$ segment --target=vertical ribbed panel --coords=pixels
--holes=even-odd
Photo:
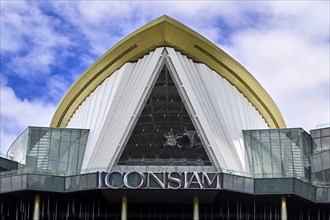
[[[127,63],[121,68],[114,73],[108,78],[89,95],[86,99],[76,111],[70,120],[67,127],[72,128],[83,128],[90,129],[90,131],[85,153],[83,164],[83,169],[87,168],[86,167],[86,162],[89,161],[91,155],[94,149],[97,140],[102,128],[105,121],[105,118],[113,101],[119,86],[121,82],[122,76],[126,75],[126,72],[131,72],[133,68],[134,64]]]
[[[121,146],[123,145],[122,138],[126,136],[133,125],[134,120],[133,120],[141,107],[145,97],[149,89],[153,73],[160,58],[164,48],[159,48],[154,52],[152,52],[136,63],[131,65],[132,68],[116,73],[122,75],[120,80],[118,82],[118,87],[113,93],[114,96],[102,122],[99,123],[99,133],[89,138],[93,139],[93,144],[87,146],[90,155],[85,154],[83,169],[91,169],[104,168],[108,167],[110,163],[115,161],[116,157],[119,152]]]
[[[184,92],[192,108],[191,112],[202,128],[209,144],[208,149],[215,158],[222,169],[229,169],[242,172],[248,172],[247,157],[244,147],[242,130],[268,128],[262,117],[254,107],[235,87],[204,64],[195,63],[190,59],[171,48],[166,48],[179,80],[180,90]],[[92,92],[75,112],[69,122],[67,127],[84,128],[90,129],[89,137],[86,148],[82,169],[103,169],[112,167],[125,141],[134,125],[135,118],[143,107],[145,99],[156,74],[155,70],[159,64],[163,48],[159,48],[134,63],[127,63],[109,77]]]
[[[171,48],[167,48],[171,60],[182,83],[184,89],[200,122],[202,127],[221,168],[243,172],[247,171],[246,160],[247,156],[244,147],[242,129],[252,129],[269,128],[260,114],[244,96],[233,86],[226,80],[213,71],[204,64],[195,63],[190,59]]]

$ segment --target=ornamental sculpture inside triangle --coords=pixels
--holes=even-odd
[[[205,150],[203,142],[199,132],[197,131],[177,88],[177,84],[173,79],[173,74],[169,69],[165,61],[160,69],[159,74],[147,100],[129,137],[125,147],[116,165],[132,165],[177,166],[212,166],[211,162]]]

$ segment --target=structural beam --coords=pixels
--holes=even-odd
[[[35,195],[34,204],[33,216],[33,220],[39,220],[40,218],[40,197],[37,193],[37,195]]]
[[[286,198],[287,197],[283,196],[281,198],[281,220],[287,220],[287,209]]]
[[[122,198],[122,205],[121,216],[121,220],[127,220],[127,198],[128,197],[124,196]]]
[[[193,199],[193,220],[199,220],[199,199],[196,195]]]

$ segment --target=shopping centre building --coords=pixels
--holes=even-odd
[[[221,49],[199,34],[169,17],[162,16],[137,30],[119,42],[86,70],[67,92],[59,104],[49,127],[28,127],[10,147],[5,158],[0,158],[0,213],[1,219],[148,219],[195,219],[330,219],[330,127],[324,127],[307,132],[300,128],[287,128],[280,112],[273,100],[249,72]]]

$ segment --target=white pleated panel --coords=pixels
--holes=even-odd
[[[244,147],[242,130],[268,128],[262,117],[250,102],[230,83],[204,64],[195,63],[190,59],[171,48],[166,48],[182,85],[182,89],[185,93],[196,117],[205,134],[210,145],[207,149],[218,163],[222,169],[244,172],[248,172],[247,157]],[[159,64],[160,57],[164,48],[159,48],[134,63],[127,63],[109,77],[91,93],[75,112],[69,122],[67,127],[84,128],[90,129],[89,137],[86,148],[82,169],[100,169],[111,168],[119,154],[124,143],[134,125],[135,118],[143,107],[145,99],[156,74],[155,70]]]
[[[120,84],[122,76],[127,72],[131,72],[133,68],[133,64],[128,63],[114,73],[109,77],[90,94],[82,103],[73,115],[68,124],[67,127],[72,128],[81,128],[90,129],[89,137],[87,142],[84,159],[82,165],[82,169],[86,169],[86,161],[89,161],[91,155],[94,149],[97,140],[100,133],[105,120],[106,115],[109,109]]]
[[[85,166],[82,169],[96,169],[100,168],[103,169],[108,167],[115,162],[115,160],[120,152],[125,140],[133,126],[134,119],[137,115],[139,111],[143,106],[145,98],[149,90],[154,77],[153,75],[164,48],[159,48],[152,52],[131,66],[134,67],[129,71],[122,72],[122,77],[119,83],[119,86],[115,93],[114,98],[111,103],[110,107],[106,114],[95,144],[92,146],[93,150],[90,157],[84,157]]]
[[[242,129],[255,129],[268,128],[263,118],[250,102],[233,86],[226,80],[210,69],[210,68],[203,64],[194,63],[192,60],[171,48],[167,48],[168,53],[186,92],[189,99],[199,120],[214,153],[222,169],[232,170],[242,172],[248,172],[247,157],[244,146]]]

